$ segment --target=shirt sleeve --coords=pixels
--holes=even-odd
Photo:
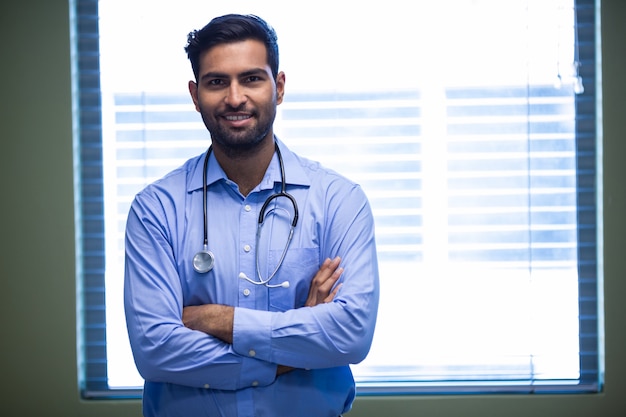
[[[127,223],[124,292],[124,302],[129,338],[136,365],[143,378],[150,381],[174,383],[186,386],[233,390],[272,383],[275,379],[277,365],[246,355],[240,355],[233,350],[232,346],[204,333],[186,328],[182,323],[183,293],[176,265],[168,222],[177,217],[171,211],[175,207],[166,200],[144,192],[137,196],[131,207]]]
[[[332,302],[311,307],[305,307],[279,312],[263,311],[241,308],[235,308],[233,340],[234,351],[243,356],[262,359],[266,361],[299,368],[310,369],[344,366],[362,361],[369,351],[374,333],[379,298],[378,269],[375,241],[374,222],[369,203],[360,187],[354,185],[347,191],[345,186],[335,189],[331,186],[326,192],[324,212],[319,216],[323,219],[320,232],[322,239],[321,249],[323,257],[341,256],[344,269],[341,289]]]

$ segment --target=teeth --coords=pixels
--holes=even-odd
[[[231,121],[237,121],[244,120],[250,118],[250,116],[248,115],[238,115],[236,116],[225,116],[226,120]]]

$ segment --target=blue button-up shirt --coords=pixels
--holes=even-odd
[[[362,361],[369,351],[375,326],[379,296],[378,273],[373,220],[369,204],[361,188],[343,177],[289,151],[284,144],[278,141],[284,161],[287,191],[297,199],[299,219],[284,261],[270,284],[290,283],[288,287],[270,288],[241,279],[243,275],[255,281],[266,280],[274,270],[287,241],[294,210],[286,197],[273,199],[262,226],[257,257],[256,238],[260,210],[267,198],[281,189],[281,176],[276,153],[261,183],[246,197],[239,193],[237,185],[229,180],[214,157],[210,156],[207,178],[208,228],[208,248],[215,256],[215,267],[204,275],[193,270],[192,258],[203,246],[203,155],[197,156],[139,193],[132,204],[127,223],[126,240],[125,307],[129,336],[137,368],[144,379],[144,416],[238,416],[307,417],[336,416],[349,410],[356,394],[354,380],[348,365]],[[235,306],[233,344],[228,344],[204,333],[186,328],[182,322],[183,307],[210,303]],[[345,270],[340,279],[342,286],[332,302],[304,308],[311,280],[324,260],[340,256]],[[298,369],[276,377],[278,363]],[[259,278],[255,257],[261,272]]]

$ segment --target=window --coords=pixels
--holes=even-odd
[[[363,363],[353,367],[360,393],[598,391],[601,377],[596,248],[595,147],[595,9],[594,1],[550,0],[419,2],[411,5],[393,0],[384,9],[360,3],[357,15],[351,2],[334,2],[331,16],[319,2],[309,7],[298,3],[299,17],[306,8],[307,19],[294,19],[285,3],[275,10],[272,5],[241,1],[235,12],[255,13],[267,19],[278,31],[282,68],[287,74],[287,99],[279,108],[276,134],[297,152],[320,161],[362,184],[370,199],[376,219],[382,293],[378,326],[370,355]],[[175,2],[75,0],[79,88],[80,142],[77,146],[79,256],[83,394],[87,397],[139,396],[142,382],[134,368],[124,325],[122,302],[124,221],[132,198],[141,188],[205,149],[210,139],[186,92],[186,81],[192,77],[183,49],[186,33],[205,24],[210,17],[233,11],[233,7],[186,3],[184,8]]]

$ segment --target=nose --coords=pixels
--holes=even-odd
[[[239,108],[241,105],[246,103],[247,99],[244,89],[238,82],[232,82],[227,90],[227,94],[225,98],[225,102],[232,108]]]

